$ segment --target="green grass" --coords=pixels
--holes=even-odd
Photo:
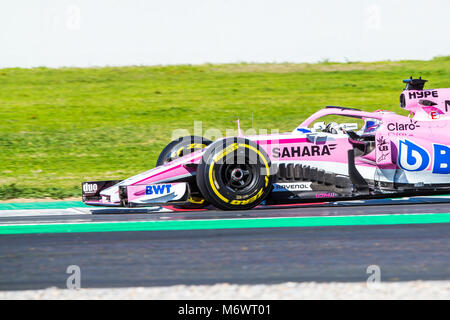
[[[64,68],[0,69],[0,199],[47,196],[57,198],[78,195],[81,181],[95,179],[121,179],[153,167],[161,149],[171,140],[173,128],[186,129],[193,134],[194,120],[203,122],[203,130],[217,128],[224,134],[226,129],[236,129],[233,121],[240,117],[242,129],[249,129],[253,123],[254,129],[290,131],[309,115],[326,105],[337,105],[355,107],[366,110],[387,109],[403,114],[399,107],[398,97],[403,87],[401,80],[410,76],[421,76],[429,80],[428,88],[450,87],[450,56],[436,58],[430,61],[405,61],[364,63],[274,64],[244,64],[150,67]]]

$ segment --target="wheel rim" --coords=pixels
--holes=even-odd
[[[246,193],[247,190],[251,189],[257,180],[255,174],[255,168],[247,164],[225,164],[222,169],[221,176],[222,182],[225,184],[226,188],[233,192],[240,193]]]

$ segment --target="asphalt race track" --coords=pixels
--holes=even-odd
[[[430,197],[429,198],[363,203],[359,202],[307,205],[282,208],[264,208],[247,211],[152,212],[147,209],[122,210],[86,207],[17,209],[0,208],[0,290],[44,289],[50,287],[65,288],[69,275],[66,271],[69,265],[78,265],[81,271],[81,286],[85,288],[151,286],[162,286],[180,284],[201,284],[230,283],[247,284],[313,281],[320,282],[364,282],[370,275],[367,268],[372,265],[380,266],[382,281],[450,280],[450,203],[448,198]]]

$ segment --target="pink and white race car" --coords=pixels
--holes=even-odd
[[[201,208],[207,205],[226,210],[250,209],[260,204],[277,204],[354,199],[363,199],[449,193],[450,189],[450,89],[424,90],[425,79],[405,79],[406,87],[400,95],[400,106],[410,112],[408,117],[386,111],[366,112],[355,109],[330,106],[313,114],[291,132],[267,135],[226,137],[213,142],[205,138],[193,136],[185,137],[173,141],[161,152],[155,168],[121,181],[94,181],[82,183],[83,200],[87,205],[132,207],[137,206],[178,206],[184,208]],[[334,115],[365,120],[363,126],[359,131],[356,123],[326,123],[316,121],[327,115]]]

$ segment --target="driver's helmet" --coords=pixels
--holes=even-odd
[[[361,128],[361,132],[364,134],[370,134],[375,132],[379,127],[381,122],[379,120],[371,118],[364,118],[365,124],[364,122],[364,126]]]

